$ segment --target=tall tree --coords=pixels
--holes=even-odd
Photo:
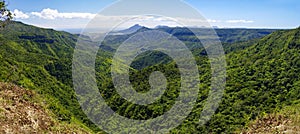
[[[7,10],[7,5],[5,0],[0,0],[0,28],[6,27],[5,26],[11,19],[12,21],[13,15],[13,14],[8,8]]]

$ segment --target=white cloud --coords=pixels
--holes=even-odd
[[[18,19],[28,19],[30,16],[26,14],[21,11],[20,11],[17,9],[16,8],[13,12],[15,18]]]
[[[253,23],[255,21],[249,20],[227,20],[226,23]]]
[[[207,21],[210,23],[217,23],[222,21],[218,20],[208,19]]]
[[[83,19],[91,19],[96,16],[96,14],[88,13],[74,13],[76,12],[68,13],[60,13],[58,10],[54,9],[47,8],[45,9],[44,9],[40,12],[32,12],[31,15],[39,17],[44,19],[48,19],[51,20],[59,18],[68,19],[78,18]]]

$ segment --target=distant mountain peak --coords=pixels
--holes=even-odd
[[[130,34],[138,31],[139,30],[143,28],[144,28],[146,27],[139,25],[141,24],[136,24],[132,26],[127,29],[119,31],[119,33],[128,34]]]
[[[129,28],[134,28],[143,27],[143,26],[139,24],[136,24],[132,26]]]

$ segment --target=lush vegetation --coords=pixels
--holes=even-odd
[[[4,30],[0,31],[0,46],[1,76],[0,74],[1,81],[9,82],[28,88],[35,90],[44,97],[47,103],[47,108],[57,115],[57,118],[61,121],[69,123],[74,122],[80,124],[84,122],[96,131],[96,126],[90,125],[91,124],[82,112],[78,103],[76,100],[76,96],[72,88],[71,67],[71,58],[77,37],[77,36],[63,32],[59,32],[49,29],[42,29],[27,25],[18,22],[14,22],[7,26]]]
[[[221,29],[217,29],[216,31],[224,45],[227,61],[227,83],[224,96],[220,105],[210,121],[201,127],[198,123],[204,103],[210,90],[210,78],[211,74],[210,63],[203,48],[193,47],[200,42],[188,29],[182,28],[159,28],[161,30],[172,34],[185,43],[195,55],[199,71],[200,81],[197,104],[182,125],[171,131],[173,133],[231,133],[241,129],[257,118],[267,113],[271,113],[279,109],[284,106],[295,105],[299,102],[300,80],[299,76],[300,58],[300,29],[288,30],[279,30]],[[0,81],[11,82],[21,86],[35,90],[44,97],[47,103],[47,108],[57,115],[58,119],[62,122],[73,123],[86,126],[96,132],[101,130],[94,125],[82,112],[78,103],[73,89],[71,72],[72,58],[75,44],[78,36],[63,32],[60,32],[49,29],[42,29],[16,22],[15,21],[4,30],[0,32]],[[110,107],[119,114],[126,117],[134,119],[148,119],[157,117],[170,109],[174,103],[175,98],[178,96],[178,89],[180,85],[180,75],[177,67],[170,57],[162,53],[154,51],[148,51],[138,56],[132,64],[130,71],[130,80],[134,88],[139,92],[145,92],[149,90],[150,86],[148,80],[151,73],[155,71],[160,71],[164,73],[168,82],[167,90],[160,99],[150,105],[144,106],[139,105],[128,102],[115,92],[111,77],[110,70],[111,60],[116,49],[124,41],[131,35],[110,35],[105,40],[98,53],[96,63],[96,74],[99,90]],[[197,36],[206,31],[200,28]]]

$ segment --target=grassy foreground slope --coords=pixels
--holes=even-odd
[[[286,106],[282,109],[274,113],[265,115],[251,122],[247,127],[242,130],[241,130],[243,134],[254,133],[268,134],[271,133],[285,133],[292,134],[299,133],[300,131],[300,105],[298,104],[294,104],[296,105]]]
[[[12,84],[4,83],[0,83],[0,132],[3,133],[71,133],[75,132],[84,134],[85,133],[89,133],[92,131],[87,128],[80,126],[76,124],[71,124],[60,122],[50,110],[45,108],[47,107],[43,103],[45,100],[38,95],[34,91],[22,88]]]

